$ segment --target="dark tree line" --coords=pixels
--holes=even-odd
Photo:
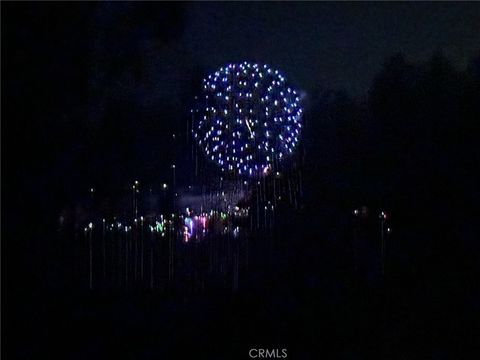
[[[479,264],[478,220],[480,148],[478,144],[478,122],[480,118],[480,56],[473,59],[465,70],[458,70],[440,51],[423,63],[412,63],[399,53],[384,61],[384,66],[375,78],[366,99],[355,99],[340,91],[321,91],[312,97],[307,119],[305,135],[306,161],[306,207],[314,215],[322,202],[341,207],[343,213],[364,204],[374,212],[384,209],[390,213],[393,230],[391,246],[396,247],[393,263],[400,271],[410,273],[406,278],[397,278],[397,286],[408,279],[420,285],[440,299],[472,300],[479,295],[474,279]],[[337,241],[343,236],[338,232]]]
[[[358,202],[370,202],[378,205],[410,212],[427,211],[439,216],[448,208],[475,205],[479,193],[475,176],[479,161],[479,150],[476,133],[480,110],[480,88],[479,69],[480,57],[473,60],[466,70],[459,71],[440,53],[436,53],[425,63],[416,64],[409,62],[400,53],[387,59],[381,71],[375,78],[366,99],[353,99],[344,93],[333,91],[323,91],[313,97],[307,119],[308,123],[305,133],[307,153],[306,163],[312,177],[339,196]]]

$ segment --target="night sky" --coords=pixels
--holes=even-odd
[[[254,333],[257,338],[235,344],[237,350],[255,341],[272,344],[287,333],[310,345],[317,344],[316,329],[327,318],[326,343],[337,336],[363,347],[378,344],[365,326],[373,326],[379,337],[387,327],[384,352],[368,358],[413,358],[390,349],[402,349],[418,337],[429,358],[455,358],[466,333],[464,323],[475,325],[471,313],[478,314],[479,289],[473,289],[474,269],[478,268],[477,220],[470,211],[447,211],[448,205],[466,207],[480,202],[477,180],[473,173],[480,160],[476,130],[480,100],[480,5],[474,2],[402,3],[197,2],[193,3],[127,2],[2,2],[2,286],[9,294],[1,307],[9,307],[7,349],[18,358],[32,359],[41,351],[52,359],[93,359],[98,348],[112,346],[120,355],[131,334],[135,340],[131,359],[170,358],[167,346],[186,347],[175,333],[191,335],[185,313],[183,320],[175,317],[183,308],[174,301],[155,307],[165,298],[89,297],[62,278],[63,255],[57,246],[59,213],[69,213],[88,200],[91,187],[112,198],[122,196],[135,180],[155,188],[170,180],[170,164],[177,163],[179,186],[190,185],[191,171],[184,155],[190,150],[185,134],[187,118],[204,76],[230,62],[264,62],[281,71],[289,82],[304,95],[306,129],[300,148],[305,151],[305,207],[280,226],[293,250],[277,258],[282,276],[271,276],[282,296],[274,299],[274,309],[284,311],[301,331],[283,322],[271,322],[274,312],[269,301],[259,302],[255,294],[245,294],[227,304],[214,295],[192,310],[205,337],[212,332],[230,331],[230,324],[240,323],[237,335]],[[349,287],[358,280],[342,268],[349,231],[348,217],[353,207],[368,203],[395,208],[398,228],[397,279],[392,280],[388,301],[382,302],[382,286]],[[440,330],[457,340],[448,356],[438,348]],[[210,357],[206,347],[215,345],[213,338],[198,342],[209,358],[233,358],[231,351]],[[344,358],[359,358],[357,349],[338,342]],[[74,323],[83,335],[62,339]],[[113,334],[104,345],[102,334],[88,332],[93,328]],[[220,310],[209,322],[202,318],[217,305]],[[167,335],[162,322],[166,316],[175,331]],[[447,300],[438,301],[444,288],[454,288]],[[267,338],[253,318],[265,319]],[[377,311],[384,303],[386,316],[382,318]],[[67,350],[55,347],[65,339]],[[281,285],[285,277],[289,296]],[[267,285],[264,300],[272,296]],[[94,323],[104,315],[109,321]],[[286,225],[296,222],[295,232]],[[452,224],[448,230],[436,224]]]
[[[464,68],[476,53],[479,41],[477,26],[480,21],[480,13],[476,3],[437,3],[419,4],[411,2],[400,4],[370,3],[251,3],[247,6],[239,3],[119,3],[33,4],[5,3],[3,28],[5,105],[3,111],[13,114],[3,121],[5,129],[11,128],[12,151],[20,162],[31,165],[40,182],[49,183],[49,177],[65,177],[66,191],[99,183],[141,177],[152,183],[162,177],[162,169],[175,159],[170,138],[173,132],[182,133],[193,96],[198,93],[201,78],[227,62],[247,60],[267,63],[281,70],[295,87],[306,92],[306,110],[319,92],[327,90],[344,90],[353,97],[364,98],[374,77],[388,56],[401,52],[412,61],[425,61],[434,51],[441,50],[459,69]],[[31,169],[14,167],[11,171],[21,177]]]
[[[242,60],[257,61],[271,64],[283,70],[293,82],[309,93],[325,88],[343,89],[355,96],[366,95],[374,75],[379,71],[386,57],[400,51],[413,61],[426,60],[435,50],[442,50],[456,64],[464,68],[478,49],[478,25],[480,18],[477,4],[472,3],[459,5],[450,3],[425,4],[407,3],[388,4],[382,3],[359,4],[339,3],[259,3],[247,5],[236,3],[197,3],[178,5],[166,12],[165,5],[103,4],[90,13],[93,18],[91,28],[94,33],[92,61],[101,63],[102,50],[113,46],[118,52],[108,52],[112,57],[123,51],[143,65],[141,69],[142,76],[128,89],[143,102],[165,99],[170,102],[187,89],[191,81],[190,72],[197,68],[209,72],[228,62]],[[125,81],[130,69],[126,65],[118,81]]]
[[[434,50],[443,49],[456,63],[465,65],[478,48],[478,36],[477,29],[480,15],[476,4],[464,4],[460,7],[450,3],[420,4],[412,3],[395,4],[379,3],[336,3],[302,3],[267,4],[257,3],[246,6],[242,4],[197,4],[187,10],[186,25],[183,36],[179,40],[180,46],[204,66],[210,69],[233,58],[262,60],[279,66],[297,83],[309,93],[320,87],[345,89],[353,95],[364,95],[375,73],[379,70],[385,57],[400,51],[413,60],[426,59]]]

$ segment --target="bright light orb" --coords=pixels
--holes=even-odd
[[[196,109],[193,110],[194,116],[192,131],[194,138],[209,160],[216,162],[222,171],[249,176],[263,176],[269,173],[278,162],[282,161],[293,153],[299,141],[302,127],[302,110],[298,93],[287,84],[284,75],[268,66],[245,62],[238,64],[228,64],[203,80],[203,92],[197,99]]]

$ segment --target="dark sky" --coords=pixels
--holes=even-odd
[[[2,3],[2,80],[4,99],[2,129],[11,134],[5,146],[17,147],[10,158],[15,170],[10,172],[27,182],[26,169],[14,165],[28,162],[36,175],[52,171],[55,176],[79,177],[76,181],[84,186],[86,179],[97,176],[100,182],[107,174],[116,179],[128,179],[140,170],[156,179],[175,156],[171,132],[184,130],[193,96],[199,90],[201,78],[226,63],[247,60],[267,63],[283,72],[290,83],[313,96],[318,89],[343,89],[354,96],[364,96],[387,57],[401,51],[411,61],[425,60],[440,48],[457,67],[464,67],[480,48],[480,5],[476,3],[268,3],[218,3],[109,2],[41,3]],[[89,172],[82,170],[86,163],[93,164]]]
[[[180,43],[197,59],[210,68],[229,61],[252,58],[269,62],[281,68],[307,91],[321,84],[328,87],[344,88],[355,95],[364,93],[386,57],[400,51],[413,60],[424,59],[437,49],[442,49],[455,63],[464,64],[478,48],[480,43],[480,7],[478,3],[383,3],[253,3],[247,4],[235,3],[193,4],[187,11],[186,29]]]
[[[268,63],[284,72],[289,80],[308,93],[320,88],[344,89],[353,96],[364,95],[386,57],[400,51],[411,61],[426,60],[433,52],[441,49],[459,67],[465,66],[479,48],[480,40],[480,5],[473,3],[262,3],[208,3],[201,2],[178,5],[157,4],[101,4],[94,10],[92,25],[96,30],[96,46],[104,50],[113,45],[109,54],[127,53],[141,60],[143,76],[136,83],[129,82],[129,94],[139,96],[143,102],[156,101],[166,97],[177,100],[191,81],[191,71],[210,72],[228,62],[250,60]],[[126,66],[122,80],[133,79]],[[102,62],[94,56],[92,62]]]

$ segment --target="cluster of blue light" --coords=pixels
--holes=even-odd
[[[299,140],[302,126],[300,100],[296,91],[287,85],[284,76],[277,70],[273,70],[268,66],[245,62],[238,64],[230,64],[221,68],[203,80],[203,93],[198,99],[197,108],[193,110],[195,116],[192,130],[194,138],[209,159],[216,162],[223,171],[252,176],[268,174],[276,162],[280,161],[293,152]]]

